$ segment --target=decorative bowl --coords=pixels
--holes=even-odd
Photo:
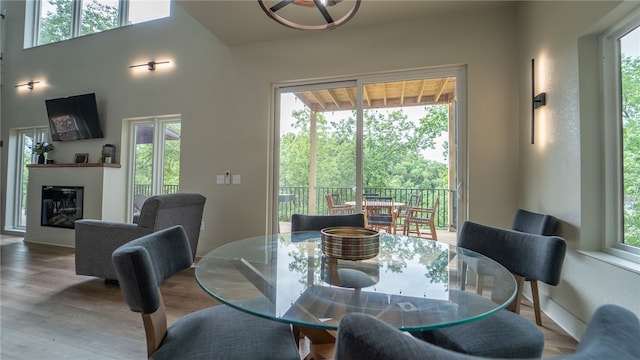
[[[351,227],[344,226],[342,227],[332,227],[321,229],[321,248],[323,253],[330,258],[349,260],[362,260],[374,257],[379,253],[379,232],[365,228]]]

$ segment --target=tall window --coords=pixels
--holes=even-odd
[[[26,202],[28,179],[28,170],[27,165],[34,163],[34,156],[32,152],[33,145],[38,142],[49,142],[49,129],[45,127],[36,127],[16,130],[16,136],[11,137],[10,142],[15,155],[15,162],[10,172],[13,176],[8,180],[11,185],[8,189],[12,188],[11,196],[13,201],[7,201],[7,221],[7,228],[14,230],[26,230],[27,200]]]
[[[99,32],[127,25],[170,16],[170,0],[37,0],[32,2],[27,2],[27,19],[26,23],[28,28],[25,33],[28,38],[25,42],[26,47],[41,45],[61,41],[75,37]],[[29,22],[29,17],[34,20]]]
[[[131,162],[132,166],[129,173],[130,185],[130,195],[132,207],[132,216],[137,211],[135,199],[141,196],[146,197],[154,195],[170,194],[179,192],[180,170],[181,124],[180,116],[176,115],[131,120],[130,130],[131,138],[130,147],[133,151],[131,153]]]
[[[612,250],[629,253],[631,259],[640,254],[640,80],[640,10],[634,15],[622,22],[603,37],[603,66],[605,118],[605,133],[607,177],[607,193],[608,213],[617,214],[608,221],[606,235],[614,235],[612,239],[608,239],[607,247]]]

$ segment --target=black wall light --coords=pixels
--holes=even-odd
[[[26,87],[30,90],[33,90],[34,88],[34,84],[36,84],[41,83],[38,81],[29,81],[29,82],[22,84],[15,85],[16,88],[24,86],[28,86]]]
[[[156,65],[161,64],[166,64],[170,62],[168,61],[152,61],[142,64],[130,65],[129,68],[134,68],[139,67],[146,66],[148,71],[153,71],[156,69]]]
[[[536,95],[535,92],[535,59],[531,59],[531,95],[532,99],[531,114],[531,144],[534,144],[535,138],[535,110],[542,106],[546,105],[546,93],[544,92],[540,93]]]

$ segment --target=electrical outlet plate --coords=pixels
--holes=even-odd
[[[232,184],[239,184],[241,183],[241,179],[240,175],[233,175],[232,180]]]

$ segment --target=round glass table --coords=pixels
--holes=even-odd
[[[232,242],[214,249],[201,258],[196,265],[195,276],[198,283],[208,294],[225,304],[253,315],[291,324],[306,334],[313,343],[330,343],[334,337],[325,338],[326,330],[336,330],[341,317],[346,314],[356,312],[370,314],[401,330],[408,331],[420,331],[466,323],[486,317],[508,305],[516,295],[516,281],[509,271],[489,258],[469,250],[435,241],[384,233],[380,233],[379,254],[371,259],[354,261],[329,258],[322,253],[320,232],[299,232],[260,236]],[[492,274],[479,291],[469,282],[476,277],[466,278],[466,265],[475,261],[474,268],[482,267],[483,274]]]

